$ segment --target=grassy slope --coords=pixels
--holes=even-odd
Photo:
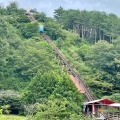
[[[26,120],[26,117],[13,115],[2,115],[1,117],[0,115],[0,120]]]

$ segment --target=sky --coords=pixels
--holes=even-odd
[[[20,9],[21,8],[27,9],[29,7],[31,9],[36,8],[37,10],[37,11],[46,13],[47,16],[52,17],[53,17],[54,11],[54,10],[59,8],[61,6],[65,9],[74,9],[85,10],[92,11],[90,10],[105,11],[107,13],[113,13],[117,15],[119,18],[120,16],[120,0],[0,0],[0,4],[1,3],[5,6],[6,6],[10,3],[9,2],[13,1],[17,1],[19,5]]]

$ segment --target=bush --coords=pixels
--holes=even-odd
[[[3,90],[1,91],[0,92],[0,106],[10,105],[10,106],[9,110],[12,112],[9,113],[15,114],[19,114],[20,111],[24,111],[23,110],[22,106],[21,108],[22,104],[20,100],[20,93],[10,90],[5,90],[7,91]]]

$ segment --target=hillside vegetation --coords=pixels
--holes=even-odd
[[[112,14],[106,14],[105,12],[91,11],[69,10],[65,10],[61,7],[55,10],[54,15],[54,19],[47,17],[42,11],[41,13],[34,9],[30,10],[33,14],[37,21],[35,22],[30,22],[26,15],[26,11],[20,8],[16,2],[12,2],[6,7],[0,6],[0,74],[0,106],[3,106],[9,103],[10,107],[9,109],[12,114],[19,114],[26,115],[29,119],[36,120],[43,118],[42,120],[50,119],[51,120],[65,119],[88,120],[82,114],[82,104],[86,96],[80,95],[77,89],[70,79],[64,69],[62,72],[62,66],[58,64],[58,57],[57,59],[52,48],[43,38],[38,32],[39,24],[43,24],[45,28],[45,32],[57,46],[61,52],[67,59],[71,65],[74,69],[81,77],[86,84],[88,84],[94,95],[98,98],[105,97],[109,97],[114,100],[119,102],[120,100],[119,96],[120,88],[120,52],[119,48],[120,44],[120,39],[119,35],[120,31],[120,19],[116,15]]]
[[[65,29],[70,31],[62,31],[64,38],[60,36],[57,38],[55,42],[59,48],[63,53],[71,62],[71,63],[78,72],[84,78],[85,82],[89,84],[90,87],[97,97],[101,97],[105,95],[111,95],[115,93],[119,93],[120,88],[119,84],[120,80],[119,72],[120,74],[120,50],[119,52],[120,39],[119,35],[120,31],[120,19],[114,14],[108,14],[104,12],[94,11],[90,11],[90,12],[83,10],[85,11],[73,10],[65,10],[61,7],[57,9],[56,9],[54,13],[55,13],[54,18],[55,16],[56,21]]]

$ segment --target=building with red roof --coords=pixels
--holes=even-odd
[[[85,114],[91,118],[91,120],[95,119],[96,120],[120,120],[120,103],[116,103],[113,101],[109,99],[100,99],[91,101],[88,102],[84,102],[84,105],[83,110]]]

